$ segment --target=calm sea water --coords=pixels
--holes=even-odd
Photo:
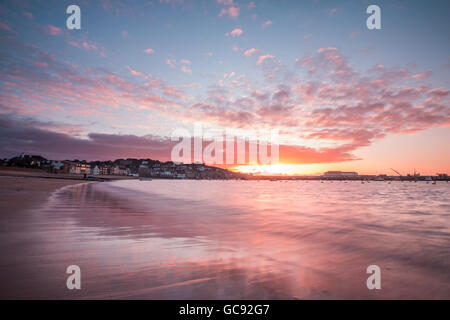
[[[162,180],[144,181],[128,180],[66,187],[53,194],[46,205],[31,214],[26,236],[15,256],[11,256],[11,265],[27,265],[16,270],[21,276],[23,296],[36,296],[46,298],[138,298],[161,299],[311,299],[450,298],[450,184],[443,182],[434,185],[423,182],[373,182],[365,185],[358,182],[282,181],[190,181]],[[73,264],[80,266],[82,274],[82,290],[67,290],[65,268]],[[377,264],[381,269],[381,290],[368,290],[366,267]]]

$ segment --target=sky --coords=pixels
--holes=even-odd
[[[310,174],[333,170],[353,171],[370,174],[391,173],[392,167],[404,174],[417,170],[423,174],[450,173],[450,98],[449,1],[331,1],[319,0],[239,1],[235,0],[71,1],[16,1],[1,1],[0,9],[0,157],[11,157],[21,153],[39,154],[51,159],[103,160],[130,157],[169,160],[174,143],[170,137],[176,129],[184,129],[193,133],[195,123],[207,130],[229,130],[237,135],[251,136],[260,131],[278,130],[280,165],[269,170],[273,173]],[[66,7],[75,3],[81,8],[81,30],[69,30],[66,26]],[[381,9],[381,30],[370,30],[366,27],[367,7],[376,3]]]

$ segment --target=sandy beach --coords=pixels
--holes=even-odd
[[[106,181],[126,179],[133,179],[133,177],[123,176],[116,176],[104,175],[87,180],[83,179],[83,175],[71,174],[59,174],[49,173],[39,170],[35,170],[15,168],[0,168],[0,207],[2,216],[21,213],[44,202],[50,195],[54,191],[65,186],[92,181]]]
[[[8,172],[2,171],[0,177],[0,246],[2,255],[2,259],[0,267],[0,279],[2,283],[0,293],[0,299],[29,298],[21,283],[26,283],[34,264],[28,263],[23,259],[27,256],[38,254],[31,252],[27,253],[26,249],[34,242],[29,222],[32,214],[32,210],[39,207],[44,204],[53,192],[65,186],[86,183],[81,179],[73,179],[61,178],[57,179],[50,177],[39,177],[39,174],[30,172]]]
[[[0,299],[326,299],[436,299],[449,297],[448,246],[448,184],[433,185],[424,183],[370,183],[361,188],[361,183],[312,183],[301,181],[282,182],[228,181],[126,180],[101,183],[78,179],[12,172],[2,177],[0,171]],[[376,292],[366,289],[366,267],[371,264],[379,265],[383,271],[383,291]],[[82,269],[82,290],[68,290],[66,286],[66,267],[75,264]],[[295,210],[282,206],[285,202],[297,204]]]
[[[81,180],[43,178],[23,175],[22,177],[6,176],[0,176],[0,203],[1,219],[17,215],[22,214],[29,209],[37,206],[43,203],[53,191],[65,186],[85,182]]]

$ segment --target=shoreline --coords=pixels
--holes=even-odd
[[[133,177],[123,176],[107,176],[97,177],[93,179],[84,179],[83,175],[71,174],[57,174],[34,170],[10,170],[0,169],[0,208],[2,212],[0,219],[5,216],[9,216],[13,212],[17,212],[21,213],[43,204],[53,192],[65,186],[93,182],[102,182],[129,179],[134,179]]]
[[[56,191],[66,187],[84,184],[92,182],[75,179],[56,179],[31,176],[0,176],[0,249],[3,259],[0,265],[0,281],[2,285],[0,292],[0,299],[31,299],[51,298],[45,292],[46,283],[34,272],[45,259],[45,249],[34,250],[35,246],[43,240],[42,235],[39,236],[38,228],[34,218],[34,212],[44,206],[52,194]],[[41,272],[50,272],[45,267]],[[43,295],[39,292],[44,290]]]
[[[82,179],[57,178],[21,175],[12,176],[0,175],[0,206],[2,213],[0,216],[0,220],[4,218],[22,214],[29,210],[37,207],[45,203],[50,195],[55,191],[66,186],[89,182]]]

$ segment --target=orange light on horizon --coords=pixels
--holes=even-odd
[[[259,175],[300,175],[315,174],[319,173],[315,165],[291,164],[275,164],[271,165],[241,165],[231,168],[231,170],[236,172],[243,173]]]

